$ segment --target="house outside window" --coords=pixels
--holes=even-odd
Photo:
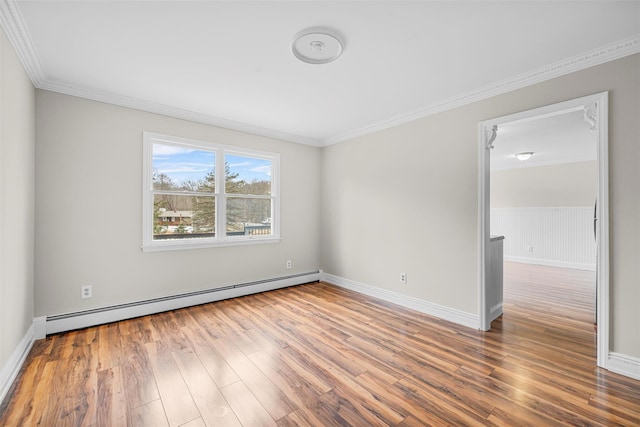
[[[170,250],[244,244],[266,243],[279,241],[279,154],[145,132],[143,139],[143,251]]]

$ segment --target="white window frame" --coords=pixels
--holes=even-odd
[[[143,131],[143,146],[142,243],[141,249],[146,252],[179,250],[253,244],[271,243],[280,242],[280,157],[279,153],[274,153],[198,140]],[[215,193],[211,193],[215,200],[216,206],[215,237],[157,240],[153,239],[153,199],[154,195],[153,184],[153,143],[186,147],[215,152],[215,180],[216,184]],[[271,177],[271,225],[272,235],[226,236],[226,204],[227,196],[225,192],[225,158],[226,154],[264,159],[271,161],[272,166]],[[231,197],[243,197],[243,195],[234,195]]]

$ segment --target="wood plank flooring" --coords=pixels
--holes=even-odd
[[[505,313],[488,333],[462,327],[324,283],[314,283],[51,336],[36,342],[8,398],[0,409],[0,426],[331,426],[335,425],[372,426],[479,425],[525,426],[568,425],[640,425],[640,383],[595,367],[594,292],[593,273],[529,265],[505,263]]]

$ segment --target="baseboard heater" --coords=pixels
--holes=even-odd
[[[320,271],[316,271],[231,285],[223,287],[157,298],[75,312],[56,315],[46,316],[46,335],[78,329],[171,310],[247,295],[316,281],[320,281]]]

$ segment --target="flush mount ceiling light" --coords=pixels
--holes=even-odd
[[[342,53],[344,48],[344,43],[341,37],[336,31],[327,28],[317,27],[313,27],[302,31],[295,36],[292,45],[292,53],[299,59],[304,62],[312,64],[325,64],[333,61],[339,57]]]
[[[519,153],[515,154],[515,156],[518,160],[523,161],[525,161],[529,159],[534,153],[535,152],[521,152],[523,153]]]

